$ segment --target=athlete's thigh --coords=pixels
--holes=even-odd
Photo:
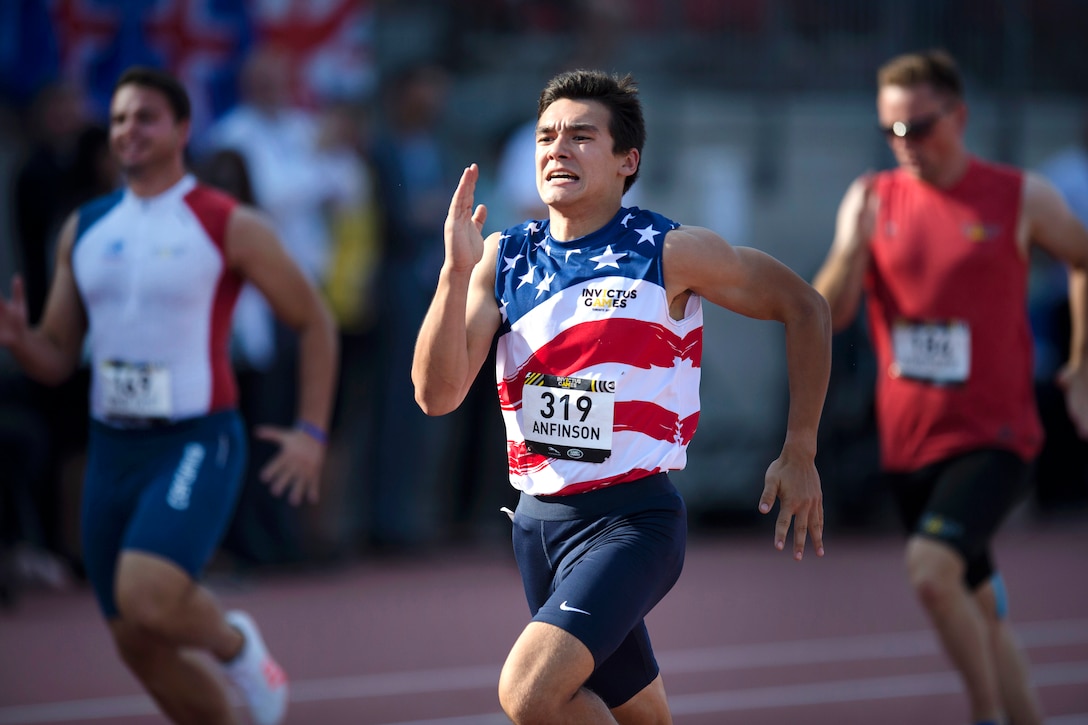
[[[217,414],[175,434],[160,448],[153,478],[144,489],[124,541],[124,549],[153,554],[172,562],[194,579],[198,578],[217,547],[233,515],[242,484],[246,451],[244,433],[240,420],[233,414]]]
[[[536,691],[551,693],[558,697],[570,698],[581,688],[593,670],[594,664],[592,655],[582,642],[563,629],[547,623],[532,621],[526,627],[516,641],[508,656],[501,675],[503,681]]]
[[[917,525],[917,533],[944,541],[963,553],[969,560],[988,551],[992,537],[1011,512],[1027,493],[1030,487],[1030,465],[1009,451],[988,449],[971,452],[949,460],[941,472],[926,505],[926,509]]]
[[[100,609],[107,618],[116,617],[118,613],[114,599],[114,585],[118,559],[129,523],[137,505],[141,479],[139,462],[130,446],[124,445],[115,432],[108,431],[100,424],[91,422],[81,508],[81,546],[85,569]]]
[[[611,708],[624,704],[656,678],[658,671],[642,619],[673,586],[682,568],[686,542],[686,511],[682,498],[665,476],[653,476],[625,489],[621,486],[577,497],[568,502],[543,502],[523,496],[514,519],[514,548],[534,622],[552,625],[573,636],[590,652],[595,669],[614,657],[627,666],[606,668],[602,678],[591,678],[592,688]]]
[[[885,473],[883,478],[892,496],[897,516],[904,532],[908,534],[914,533],[921,519],[937,481],[939,466],[930,465],[916,471]]]
[[[546,522],[518,512],[512,518],[512,545],[515,558],[522,581],[526,599],[531,615],[535,615],[553,591],[555,568],[549,554],[548,542],[544,538],[547,532]]]
[[[588,529],[585,537],[575,546],[570,548],[558,564],[553,591],[534,616],[534,620],[552,623],[575,635],[591,650],[598,665],[605,661],[640,623],[647,613],[663,598],[676,582],[682,569],[686,540],[686,522],[681,502],[676,509],[655,508],[603,518]]]

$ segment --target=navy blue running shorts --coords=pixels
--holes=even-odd
[[[84,563],[100,608],[108,619],[119,615],[115,599],[115,576],[120,554],[125,550],[145,552],[170,560],[197,580],[217,547],[231,520],[241,489],[247,452],[244,428],[240,415],[232,409],[159,427],[140,429],[119,429],[91,421],[81,520]]]
[[[904,529],[910,533],[943,542],[961,554],[966,562],[965,584],[973,591],[989,580],[995,571],[991,551],[991,540],[1001,524],[1030,491],[1032,465],[1010,451],[999,449],[982,449],[955,456],[911,472],[886,474]]]
[[[584,686],[598,695],[611,709],[624,704],[653,681],[659,673],[643,618],[667,594],[681,574],[685,552],[687,523],[684,501],[665,473],[599,490],[566,496],[521,496],[513,522],[513,546],[533,621],[550,623],[572,634],[588,648],[594,658],[595,670]]]

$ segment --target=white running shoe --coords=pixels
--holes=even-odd
[[[223,665],[227,676],[242,696],[254,722],[258,725],[278,725],[283,722],[287,710],[288,684],[284,671],[270,655],[252,618],[244,612],[235,610],[226,614],[226,620],[244,636],[243,649],[234,660]]]

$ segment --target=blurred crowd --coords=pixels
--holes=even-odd
[[[258,209],[270,219],[291,256],[324,295],[340,330],[341,374],[320,504],[296,508],[271,495],[257,474],[275,447],[251,435],[246,483],[221,550],[222,565],[235,569],[333,563],[359,556],[412,556],[444,544],[507,541],[509,523],[499,507],[517,502],[507,479],[505,433],[495,396],[492,362],[487,363],[464,404],[456,412],[437,418],[425,416],[415,402],[410,370],[415,341],[443,259],[442,224],[461,169],[472,160],[458,147],[459,133],[444,122],[456,68],[437,47],[428,53],[386,51],[381,79],[371,84],[356,57],[347,67],[364,80],[319,69],[320,83],[301,83],[297,51],[281,39],[252,45],[242,56],[230,107],[212,118],[196,113],[187,156],[193,175]],[[0,578],[0,602],[13,595],[10,584],[27,579],[62,589],[82,577],[78,521],[88,423],[88,370],[55,389],[34,382],[0,357]],[[66,72],[53,79],[39,67],[40,84],[29,76],[0,78],[0,88],[12,103],[18,150],[8,183],[12,238],[10,262],[25,281],[31,325],[40,320],[51,276],[57,235],[64,221],[77,206],[119,187],[122,181],[110,155],[107,111],[102,100],[109,93],[98,74],[84,88]],[[293,424],[297,375],[294,332],[279,323],[256,289],[243,289],[233,316],[232,352],[243,417],[249,426]],[[515,214],[545,215],[535,196],[531,164],[535,136],[511,133],[495,140],[493,155],[509,158],[489,200],[493,221]],[[526,29],[553,34],[569,31],[558,4],[536,2],[479,12],[503,26],[529,19]],[[612,47],[601,23],[591,21],[578,31],[569,63],[594,62]],[[578,0],[588,18],[615,17],[616,3]],[[385,12],[389,27],[412,9],[407,5]],[[523,129],[536,125],[528,104],[516,123]],[[279,32],[266,18],[265,35]],[[428,25],[442,14],[431,8]],[[207,104],[196,94],[197,111]]]
[[[505,542],[508,528],[499,508],[516,500],[506,478],[505,440],[490,364],[485,366],[466,403],[450,415],[429,419],[416,405],[409,376],[413,347],[443,259],[442,229],[451,191],[465,163],[443,118],[453,80],[449,69],[433,62],[404,63],[364,99],[332,98],[302,105],[293,102],[285,56],[266,46],[250,52],[239,75],[238,104],[193,136],[189,163],[196,176],[262,211],[272,221],[292,256],[324,294],[339,324],[342,354],[339,394],[321,503],[297,509],[270,495],[255,473],[270,454],[268,445],[252,438],[248,480],[221,553],[228,566],[246,568],[335,562],[363,555],[409,555],[454,542]],[[83,455],[87,434],[86,371],[58,388],[46,388],[0,365],[0,596],[11,596],[4,584],[23,578],[63,588],[82,575],[77,528]],[[93,114],[84,89],[65,81],[45,84],[19,112],[20,135],[26,139],[9,182],[14,265],[26,282],[31,323],[42,315],[58,229],[75,207],[121,184],[109,153],[107,120]],[[1068,346],[1063,271],[1036,259],[1032,316],[1037,337],[1038,391],[1050,441],[1039,463],[1038,504],[1049,512],[1083,507],[1088,503],[1088,454],[1070,429],[1052,380]],[[825,486],[852,523],[866,524],[877,499],[876,469],[870,400],[852,380],[873,372],[860,325],[839,335],[823,440]],[[250,425],[292,423],[296,374],[293,334],[276,322],[259,293],[246,289],[235,312],[233,352],[244,417]],[[490,195],[509,223],[542,214],[531,185],[532,109],[496,146],[498,178]],[[1088,222],[1088,123],[1085,140],[1043,168]],[[836,474],[851,466],[861,470],[841,477],[868,482],[866,490],[833,491]],[[589,61],[609,48],[602,35],[571,56]],[[547,26],[549,4],[531,4]]]
[[[442,225],[457,175],[441,125],[451,78],[443,67],[425,62],[405,66],[387,80],[378,104],[337,100],[306,108],[293,102],[284,55],[264,47],[250,53],[240,75],[239,104],[189,141],[190,167],[198,178],[261,210],[273,222],[290,254],[325,296],[338,322],[342,351],[341,378],[321,503],[298,509],[271,495],[256,475],[272,446],[253,438],[246,485],[222,553],[234,566],[251,567],[335,561],[364,553],[407,554],[452,541],[475,540],[500,532],[500,507],[512,497],[506,478],[505,441],[489,369],[460,412],[430,419],[416,405],[409,375],[414,342],[443,259]],[[0,523],[7,580],[27,576],[60,587],[81,575],[77,527],[82,458],[87,436],[87,376],[84,372],[58,388],[42,387],[7,365],[0,374],[0,484]],[[21,124],[30,143],[18,160],[11,181],[15,268],[25,279],[31,323],[42,315],[58,229],[75,207],[120,185],[104,119],[94,118],[79,87],[62,81],[45,86],[25,110]],[[295,408],[294,332],[277,323],[258,291],[246,289],[238,300],[231,343],[244,417],[249,424],[292,425]]]

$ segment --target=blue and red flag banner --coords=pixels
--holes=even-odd
[[[104,119],[112,86],[119,74],[131,64],[144,64],[171,70],[185,83],[193,99],[194,124],[198,130],[228,110],[237,100],[237,76],[246,54],[258,44],[273,44],[290,56],[296,100],[307,105],[322,97],[364,96],[373,89],[372,36],[373,0],[6,0],[0,4],[0,91],[17,106],[27,102],[44,83],[61,78],[74,81],[86,90],[95,114]]]

